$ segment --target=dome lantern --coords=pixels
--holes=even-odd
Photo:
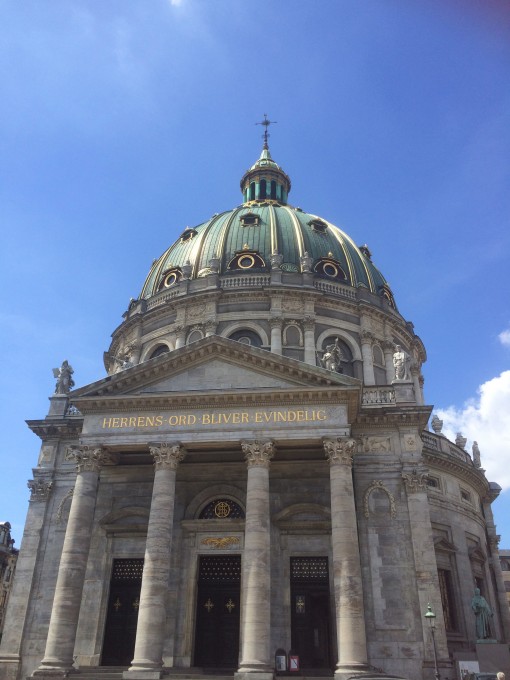
[[[241,189],[245,203],[256,201],[272,201],[282,204],[286,204],[291,185],[290,179],[280,166],[272,159],[269,149],[268,142],[268,126],[275,121],[268,121],[266,114],[264,114],[264,120],[259,124],[264,126],[265,130],[263,136],[264,142],[262,151],[260,157],[256,162],[243,176],[240,183]]]

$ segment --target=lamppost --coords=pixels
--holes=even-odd
[[[433,644],[434,664],[435,669],[434,673],[436,680],[440,680],[440,676],[438,668],[437,655],[436,643],[435,638],[435,622],[436,616],[431,607],[430,602],[427,607],[427,611],[424,616],[428,620],[430,628],[432,639]]]

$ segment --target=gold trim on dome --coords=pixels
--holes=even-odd
[[[255,265],[255,259],[252,255],[246,254],[242,255],[238,258],[238,266],[242,269],[246,269],[253,268]],[[242,262],[248,259],[250,261],[250,265],[243,265]],[[245,243],[244,249],[245,249],[249,248],[248,247]]]

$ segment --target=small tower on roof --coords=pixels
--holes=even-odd
[[[276,121],[269,121],[265,113],[264,118],[259,124],[265,127],[263,136],[264,142],[260,157],[252,167],[244,174],[240,184],[245,203],[256,202],[273,202],[286,205],[291,185],[290,178],[272,158],[269,150],[268,141],[269,136],[268,127]]]

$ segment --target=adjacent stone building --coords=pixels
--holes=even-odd
[[[499,550],[500,562],[504,584],[508,602],[510,608],[510,550],[504,549]]]
[[[15,542],[11,535],[11,526],[9,522],[0,522],[0,641],[4,625],[5,614],[10,593],[14,579],[14,575],[18,554],[18,550],[13,547]]]
[[[432,407],[424,400],[422,369],[427,353],[412,324],[400,314],[392,292],[366,245],[358,246],[330,221],[287,204],[291,180],[272,158],[266,143],[259,159],[242,177],[243,204],[184,231],[153,264],[138,299],[132,300],[104,358],[107,376],[75,390],[70,364],[63,363],[47,417],[27,422],[42,443],[33,481],[27,521],[0,654],[0,676],[4,679],[65,677],[72,668],[87,677],[158,678],[169,671],[177,677],[208,670],[259,680],[272,678],[276,652],[291,655],[305,675],[394,675],[415,680],[433,677],[436,660],[442,680],[456,677],[458,660],[478,661],[482,671],[507,670],[510,621],[490,505],[501,489],[486,479],[477,448],[474,460],[465,450],[465,440],[447,441],[436,416],[428,430]],[[471,600],[477,586],[494,613],[481,641],[477,639]],[[436,615],[434,639],[425,616],[429,604]]]

